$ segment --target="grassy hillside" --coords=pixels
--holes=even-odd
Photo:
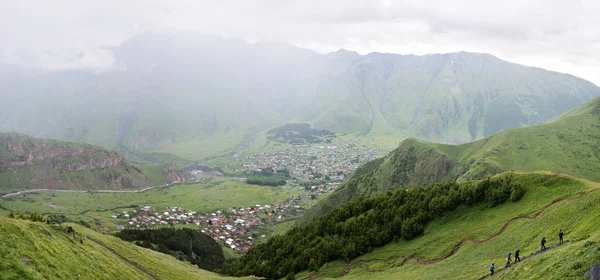
[[[582,275],[600,260],[600,233],[596,225],[600,215],[600,184],[563,175],[540,172],[516,174],[514,179],[526,188],[525,196],[519,202],[508,202],[492,208],[481,206],[463,207],[443,215],[426,227],[423,235],[410,241],[398,240],[348,262],[334,262],[323,265],[317,272],[304,272],[296,275],[296,279],[330,279],[334,278],[353,279],[478,279],[489,273],[489,265],[494,262],[497,268],[503,267],[505,254],[520,249],[522,259],[538,252],[541,238],[546,237],[549,247],[557,245],[559,230],[563,229],[567,243],[530,258],[505,270],[498,271],[494,278],[507,279],[590,279]]]
[[[81,190],[94,189],[116,189],[137,188],[181,182],[191,177],[181,169],[163,165],[147,165],[137,166],[129,162],[121,154],[90,144],[65,140],[45,139],[39,139],[16,133],[0,133],[0,193],[5,193],[17,190],[46,188],[53,189],[77,189]]]
[[[0,273],[2,279],[216,279],[227,279],[216,274],[196,268],[189,263],[179,261],[173,257],[136,246],[130,243],[122,241],[116,237],[102,234],[74,224],[67,224],[74,228],[78,237],[83,239],[83,245],[73,238],[73,234],[66,234],[66,226],[56,227],[43,223],[4,218],[0,218],[0,234],[2,238],[0,249]]]
[[[411,240],[423,234],[424,226],[461,206],[491,208],[496,207],[508,201],[519,201],[525,193],[524,187],[509,175],[497,178],[484,180],[480,182],[459,184],[455,182],[451,182],[410,189],[399,189],[381,196],[369,197],[350,201],[321,217],[311,220],[306,226],[293,228],[282,235],[272,237],[268,242],[253,247],[242,258],[233,261],[222,270],[232,275],[257,275],[269,278],[278,278],[307,269],[313,271],[330,261],[341,260],[349,260],[370,252],[375,248],[383,246],[395,240]]]
[[[563,173],[600,182],[600,116],[600,98],[596,98],[581,106],[543,125],[506,130],[477,141],[460,145],[421,143],[413,139],[404,140],[399,147],[386,156],[359,168],[344,184],[329,197],[311,209],[303,219],[305,221],[328,211],[336,206],[357,196],[379,194],[389,189],[426,185],[446,180],[467,180],[480,179],[503,172],[512,170],[525,171],[535,171],[542,170]]]

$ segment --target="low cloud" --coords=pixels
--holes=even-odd
[[[364,52],[389,52],[407,54],[441,53],[465,50],[490,53],[510,61],[573,74],[600,84],[600,19],[597,15],[600,10],[600,2],[593,0],[555,1],[511,0],[504,1],[470,0],[446,0],[364,1],[360,0],[302,1],[259,0],[251,1],[172,1],[168,0],[94,1],[61,0],[53,1],[12,1],[4,3],[0,0],[0,36],[4,43],[0,47],[3,59],[39,60],[39,65],[48,69],[94,68],[101,71],[109,70],[114,60],[107,49],[97,46],[114,46],[135,35],[152,30],[188,30],[230,37],[239,37],[252,40],[281,40],[324,53],[342,48]],[[30,55],[15,55],[24,52]]]

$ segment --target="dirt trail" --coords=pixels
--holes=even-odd
[[[542,252],[538,251],[535,252],[526,257],[523,257],[520,262],[516,263],[512,262],[511,267],[517,265],[523,261],[527,260],[535,256],[542,254]],[[562,245],[558,244],[555,244],[547,248],[544,252],[555,248]],[[496,269],[495,270],[495,274],[505,269],[504,267],[500,267]],[[479,278],[479,280],[486,279],[490,277],[489,273],[488,275],[487,273],[486,275]],[[565,244],[571,241],[568,240],[565,240],[564,244]]]
[[[545,212],[551,207],[558,203],[579,199],[584,196],[596,191],[600,191],[600,188],[596,188],[580,194],[574,197],[558,199],[553,200],[542,208],[532,216],[526,217],[515,217],[507,221],[502,227],[499,232],[485,239],[481,240],[466,238],[459,241],[451,250],[448,254],[439,258],[432,259],[416,256],[406,257],[408,256],[392,256],[386,259],[376,258],[356,261],[351,263],[339,265],[330,266],[320,271],[314,273],[305,278],[306,279],[311,280],[321,278],[340,278],[344,276],[352,269],[358,267],[364,267],[366,272],[373,272],[367,263],[375,261],[381,261],[388,265],[392,264],[399,259],[403,259],[403,261],[398,265],[401,266],[409,260],[415,260],[422,264],[433,264],[447,259],[455,254],[465,243],[480,244],[486,243],[500,236],[513,223],[520,220],[533,220]],[[324,274],[327,270],[332,269],[339,268],[343,266],[343,274],[334,277]],[[396,252],[405,252],[408,250],[389,250],[376,253],[380,254]],[[540,251],[522,259],[523,261],[540,253]],[[556,247],[559,245],[555,245],[548,248],[548,250]],[[488,276],[485,276],[480,279],[484,279]],[[499,271],[502,269],[498,269],[495,271]]]
[[[104,248],[121,259],[122,260],[129,264],[141,272],[145,274],[151,278],[155,280],[156,280],[160,279],[158,278],[142,266],[135,262],[131,260],[126,258],[111,248],[99,241],[91,238],[89,237],[85,237],[89,240]]]

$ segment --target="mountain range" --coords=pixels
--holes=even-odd
[[[323,54],[281,43],[261,42],[251,44],[239,39],[227,39],[184,32],[166,33],[154,32],[136,36],[111,49],[116,59],[112,70],[100,73],[85,70],[47,71],[15,65],[0,64],[0,131],[15,131],[42,138],[61,138],[88,142],[119,151],[127,156],[156,151],[175,155],[190,160],[196,160],[231,149],[245,140],[245,136],[286,123],[308,123],[318,129],[354,135],[360,139],[373,139],[392,149],[402,139],[410,137],[429,142],[460,143],[476,140],[506,129],[541,124],[599,95],[600,87],[573,76],[507,62],[487,54],[465,52],[419,56],[380,53],[360,54],[344,50]]]

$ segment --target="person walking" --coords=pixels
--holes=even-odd
[[[519,258],[520,252],[520,250],[516,250],[515,254],[515,258],[514,262],[516,263],[521,261],[520,256]]]
[[[493,276],[494,275],[494,271],[495,267],[493,262],[490,267],[490,276]]]
[[[506,263],[505,268],[506,268],[510,267],[511,261],[512,263],[511,257],[511,253],[509,252],[506,257]]]
[[[564,244],[563,238],[564,234],[562,230],[560,230],[559,235],[559,243],[560,245]]]
[[[546,240],[544,236],[541,242],[541,248],[540,253],[541,253],[546,249],[547,249],[545,245],[546,244]]]

